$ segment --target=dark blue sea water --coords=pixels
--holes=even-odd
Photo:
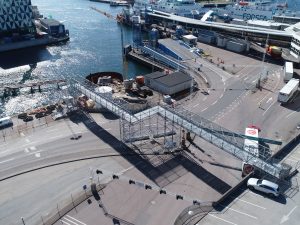
[[[38,49],[21,51],[0,55],[0,66],[6,70],[0,69],[0,82],[9,83],[13,82],[22,83],[32,82],[41,80],[62,78],[79,77],[84,77],[90,73],[101,71],[114,71],[122,73],[121,38],[121,33],[119,25],[114,21],[90,9],[91,6],[99,8],[113,15],[117,15],[123,9],[119,7],[110,7],[109,4],[93,2],[86,0],[32,0],[32,4],[38,6],[40,13],[47,17],[51,17],[64,23],[70,34],[70,41],[64,45],[48,47],[45,49]],[[46,93],[43,94],[38,93],[28,96],[23,95],[9,99],[4,102],[0,103],[0,114],[4,112],[7,114],[17,113],[38,105],[47,103]],[[149,69],[129,61],[127,72],[129,78],[141,74],[149,73]],[[132,37],[130,28],[124,27],[124,43],[131,43]],[[31,63],[31,67],[27,66]]]
[[[33,49],[9,53],[10,54],[0,54],[0,67],[5,68],[0,70],[0,83],[25,83],[50,79],[77,77],[85,77],[87,74],[100,71],[113,71],[122,72],[121,43],[120,27],[116,22],[90,9],[91,5],[111,14],[115,15],[121,11],[121,7],[111,7],[107,4],[92,2],[88,0],[32,0],[32,4],[38,6],[40,13],[47,17],[51,17],[64,23],[66,27],[70,32],[70,41],[64,45],[58,46],[53,46],[42,49]],[[58,97],[56,92],[48,93],[36,93],[32,95],[21,95],[8,99],[4,102],[0,102],[0,114],[14,114],[42,104],[46,104],[49,98],[54,99]],[[132,62],[128,62],[128,78],[151,71]],[[287,2],[290,9],[295,10],[300,10],[300,0],[288,0]],[[125,43],[131,43],[132,37],[130,28],[124,28],[124,37]],[[23,91],[28,94],[28,89]],[[286,2],[282,0],[280,2]]]

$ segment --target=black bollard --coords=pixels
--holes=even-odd
[[[39,84],[38,89],[38,91],[41,92],[41,86]]]
[[[34,90],[32,86],[31,87],[30,91],[31,93],[32,95],[34,92]]]

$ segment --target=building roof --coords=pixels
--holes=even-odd
[[[149,74],[144,75],[144,77],[152,79],[156,79],[161,77],[166,75],[162,72],[156,71],[158,72],[154,72]]]
[[[193,35],[185,35],[182,37],[188,40],[194,40],[198,38]]]
[[[40,19],[41,23],[46,24],[49,26],[59,26],[61,23],[59,21],[52,19],[42,18],[44,19]]]
[[[165,85],[166,86],[170,87],[175,86],[182,83],[189,81],[191,81],[192,77],[187,74],[185,74],[181,72],[174,72],[174,73],[167,75],[161,77],[156,79],[159,82]]]

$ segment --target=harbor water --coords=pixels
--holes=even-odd
[[[38,6],[40,13],[46,17],[54,18],[64,23],[66,27],[70,32],[70,42],[56,46],[51,46],[46,48],[30,49],[14,52],[0,54],[0,83],[29,83],[46,80],[57,79],[82,78],[91,73],[106,71],[113,71],[122,73],[121,40],[121,33],[119,25],[113,20],[109,19],[89,7],[96,7],[113,15],[117,15],[121,11],[121,7],[110,7],[109,4],[93,2],[86,0],[32,0],[32,4]],[[16,114],[41,105],[46,104],[51,100],[55,100],[59,98],[58,92],[50,89],[41,93],[37,92],[29,95],[30,90],[24,88],[18,96],[12,97],[0,102],[0,116]],[[126,66],[126,74],[128,78],[143,74],[150,72],[149,69],[132,62],[128,62]],[[132,39],[132,34],[130,28],[124,27],[124,43],[131,43]],[[300,1],[288,0],[287,2],[290,9],[295,10],[300,10]]]
[[[32,0],[32,5],[37,5],[41,14],[45,17],[51,17],[64,23],[70,34],[70,41],[65,44],[43,48],[25,50],[7,53],[0,53],[0,83],[29,83],[46,80],[55,79],[63,79],[84,77],[91,73],[106,71],[113,71],[122,73],[121,33],[119,25],[113,20],[107,18],[89,7],[96,7],[113,15],[117,15],[123,9],[120,7],[110,7],[109,4],[93,2],[86,0]],[[49,100],[54,100],[59,97],[54,89],[40,93],[28,94],[31,90],[23,89],[20,95],[5,100],[0,103],[0,115],[6,115],[15,114],[43,104],[47,104]],[[131,78],[137,75],[148,73],[149,69],[130,61],[125,65],[127,77]],[[130,28],[124,27],[124,44],[131,43],[132,35]]]

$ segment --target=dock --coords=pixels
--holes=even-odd
[[[132,2],[134,1],[122,0],[90,0],[90,1],[95,2],[106,3],[111,5],[109,6],[129,6],[134,3]]]
[[[126,55],[127,58],[134,60],[142,64],[151,68],[153,67],[155,69],[161,71],[169,70],[170,72],[170,68],[167,66],[155,61],[150,58],[143,56],[143,54],[136,52],[132,50],[133,51],[128,52]]]
[[[0,96],[3,98],[5,98],[9,96],[13,96],[17,95],[19,89],[24,88],[30,88],[31,93],[34,93],[34,88],[37,87],[38,87],[38,91],[40,92],[42,91],[41,86],[49,84],[56,84],[58,89],[60,88],[59,84],[64,84],[68,81],[61,79],[57,79],[59,80],[49,80],[31,83],[23,84],[7,83],[9,84],[0,84],[0,88],[3,92],[4,93]]]

